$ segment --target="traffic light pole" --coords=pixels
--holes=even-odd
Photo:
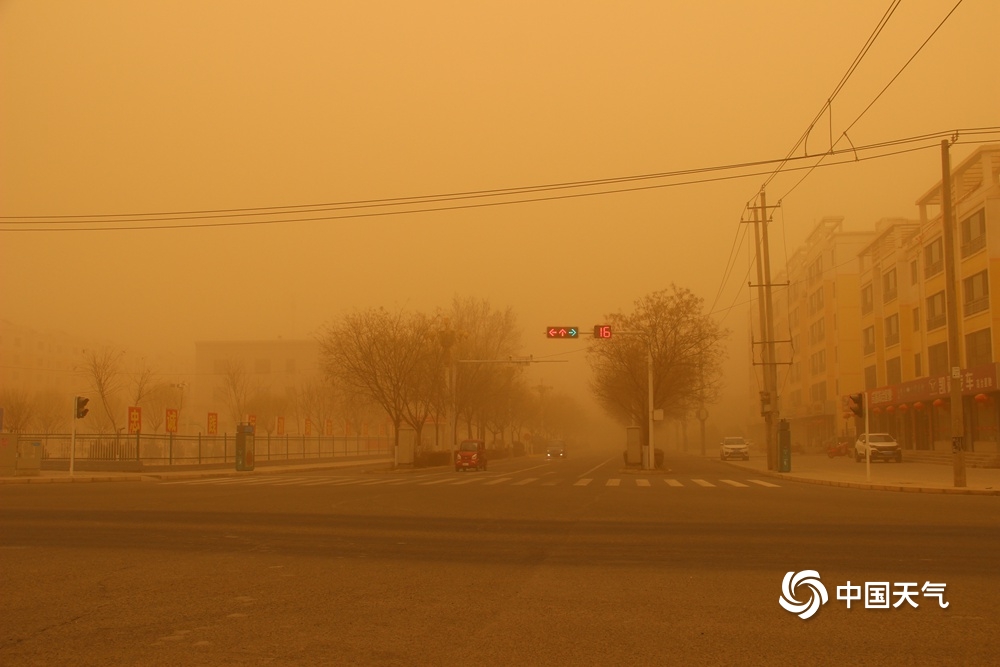
[[[71,441],[69,472],[70,476],[74,477],[75,451],[75,444],[76,428],[78,404],[78,397],[74,396],[73,401],[73,412],[71,422],[72,422]]]

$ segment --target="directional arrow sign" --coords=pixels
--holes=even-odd
[[[563,326],[552,326],[547,327],[546,334],[547,338],[577,338],[579,334],[579,331],[577,327]]]

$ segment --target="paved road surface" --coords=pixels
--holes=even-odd
[[[0,487],[0,563],[4,589],[0,628],[0,664],[190,664],[221,665],[351,664],[994,664],[1000,650],[995,630],[1000,586],[1000,501],[997,497],[908,494],[820,486],[770,478],[714,460],[671,459],[667,475],[623,474],[618,456],[578,455],[564,461],[493,461],[485,474],[439,470],[406,474],[375,474],[359,469],[267,476],[83,485],[13,485]],[[836,599],[836,587],[851,584],[945,582],[944,610],[935,599],[917,595],[918,608],[868,609]],[[818,570],[830,599],[810,620],[802,620],[777,604],[786,571]],[[800,585],[794,595],[805,600],[810,590]]]

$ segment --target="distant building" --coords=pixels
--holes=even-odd
[[[197,416],[194,420],[206,423],[208,413],[218,414],[220,432],[233,432],[237,421],[241,421],[248,415],[235,415],[227,380],[231,381],[234,373],[242,374],[247,384],[247,398],[253,409],[262,413],[254,416],[264,421],[260,427],[272,431],[276,426],[275,420],[281,416],[283,431],[300,434],[305,428],[304,418],[294,410],[297,393],[305,386],[321,379],[319,342],[312,340],[292,340],[276,339],[251,341],[200,341],[195,343],[195,382],[193,387],[191,409]]]
[[[787,269],[773,281],[777,284],[788,282],[788,289],[774,288],[774,329],[776,341],[775,351],[778,362],[778,387],[780,418],[789,420],[793,444],[808,449],[817,449],[824,440],[845,431],[848,425],[842,417],[840,395],[861,389],[858,287],[859,281],[857,258],[859,251],[870,243],[874,235],[871,231],[844,231],[842,217],[825,217],[815,226],[803,245],[788,260]],[[755,345],[754,360],[761,361],[760,345]]]

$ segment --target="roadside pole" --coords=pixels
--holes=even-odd
[[[73,412],[71,421],[72,425],[71,438],[71,445],[70,456],[69,473],[71,477],[74,476],[75,452],[75,443],[77,414],[77,404],[78,398],[74,395],[73,402]]]
[[[869,415],[870,409],[869,393],[866,390],[863,395],[863,399],[865,420],[865,443],[866,447],[865,451],[866,461],[866,481],[870,481],[870,469],[871,458],[870,454],[871,450],[870,441]]]
[[[647,448],[644,469],[648,470],[652,470],[655,464],[654,449],[654,407],[653,384],[653,364],[651,346],[647,340],[647,367],[648,389],[648,427],[649,431]]]

